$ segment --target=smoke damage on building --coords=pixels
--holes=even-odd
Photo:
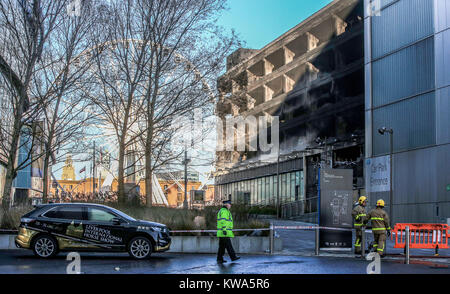
[[[217,196],[225,199],[231,196],[233,201],[259,205],[276,204],[277,173],[280,175],[280,204],[299,202],[301,209],[296,206],[295,214],[313,217],[316,210],[317,184],[317,169],[319,165],[337,168],[353,168],[355,197],[364,192],[363,171],[364,137],[364,16],[363,1],[334,1],[260,50],[240,48],[227,58],[227,71],[218,81],[218,89],[221,96],[215,112],[223,121],[231,117],[257,117],[265,116],[269,118],[269,129],[267,133],[270,141],[270,117],[279,116],[279,171],[277,172],[278,155],[269,152],[229,150],[216,152],[216,172]],[[285,204],[285,213],[294,213]],[[247,129],[246,138],[251,139]],[[224,125],[223,136],[227,132]]]

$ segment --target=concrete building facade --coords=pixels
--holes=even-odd
[[[364,50],[363,0],[336,0],[260,50],[239,49],[227,58],[227,71],[218,81],[218,90],[221,95],[216,108],[217,115],[223,121],[231,117],[242,117],[279,116],[279,130],[280,154],[278,158],[267,160],[267,154],[260,151],[221,151],[216,153],[216,198],[225,199],[231,195],[232,201],[258,205],[275,205],[279,185],[280,203],[302,202],[301,214],[317,211],[317,172],[319,166],[345,167],[354,169],[354,183],[355,197],[364,192],[363,173],[364,141]]]
[[[394,222],[445,222],[450,216],[450,56],[450,0],[365,0],[365,84],[366,156],[365,173],[370,174],[370,163],[390,153],[389,134],[382,135],[378,132],[379,128],[385,127],[393,130],[393,174],[393,214]],[[366,185],[370,201],[373,206],[378,198],[384,199],[389,210],[389,189],[376,189],[370,181]],[[378,11],[369,13],[371,7]]]

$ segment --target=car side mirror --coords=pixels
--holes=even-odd
[[[123,221],[119,218],[115,217],[112,219],[113,224],[116,225],[120,225],[122,222]]]

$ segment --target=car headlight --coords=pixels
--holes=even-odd
[[[152,227],[152,229],[156,232],[161,232],[163,229],[164,228],[158,227]]]

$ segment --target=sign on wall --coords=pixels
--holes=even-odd
[[[351,214],[352,210],[353,186],[353,169],[324,169],[320,168],[320,185],[319,189],[320,197],[320,226],[339,228],[352,228],[352,218]],[[320,240],[320,248],[335,249],[347,249],[352,247],[352,231],[340,231],[321,229],[319,238]]]
[[[370,158],[366,159],[365,168],[366,190],[368,192],[385,192],[390,190],[390,156],[382,156],[380,157]]]

